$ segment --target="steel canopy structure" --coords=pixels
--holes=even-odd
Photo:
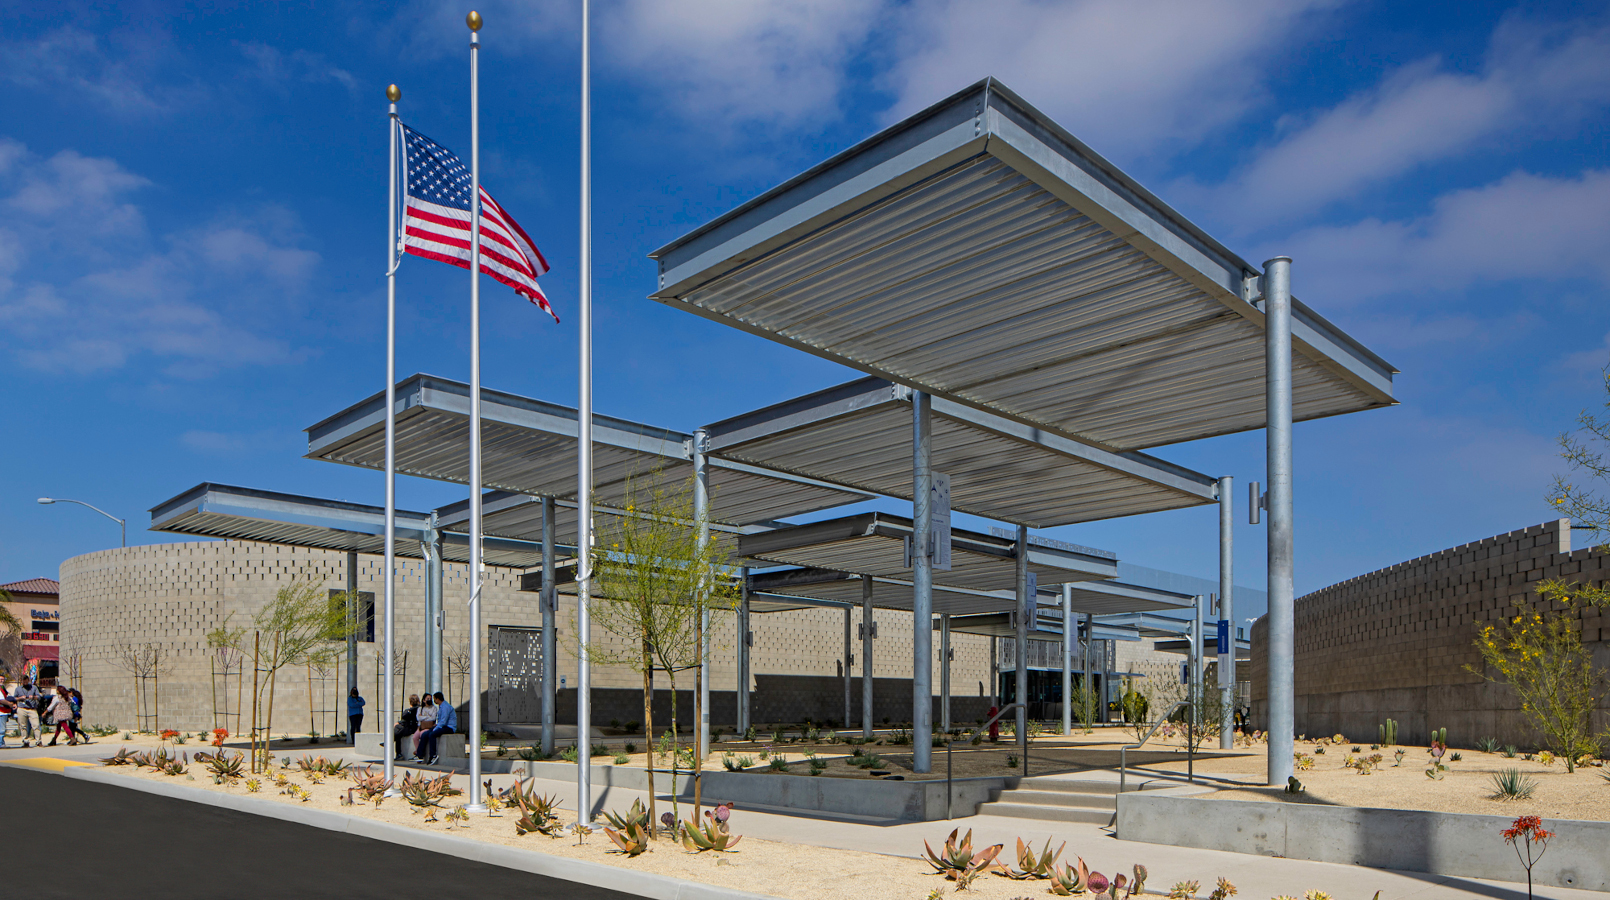
[[[951,477],[951,508],[987,518],[1038,528],[1085,522],[1212,503],[1217,500],[1216,479],[1138,452],[1117,453],[936,396],[932,401],[932,466]],[[912,499],[911,454],[912,389],[880,378],[864,378],[706,426],[712,456],[749,463],[893,497]]]
[[[1115,450],[1134,450],[1265,427],[1264,335],[1258,271],[993,78],[986,79],[788,181],[650,254],[660,268],[654,299],[920,390]],[[1393,367],[1313,312],[1293,302],[1293,417],[1305,420],[1391,405]]]
[[[915,532],[912,519],[875,512],[744,535],[738,538],[739,553],[743,558],[874,577],[897,578],[911,570],[906,547]],[[1012,589],[1017,580],[1018,548],[1013,541],[972,531],[951,529],[952,569],[933,572],[934,585],[987,591]],[[1117,577],[1117,556],[1100,550],[1083,550],[1032,544],[1027,547],[1027,567],[1044,585]]]
[[[483,482],[503,491],[574,500],[576,493],[578,414],[574,409],[503,392],[482,390]],[[462,383],[418,373],[396,386],[397,468],[403,474],[457,483],[469,483],[469,387]],[[680,482],[693,473],[692,435],[597,414],[593,418],[595,504],[625,506],[629,478],[657,473],[668,482]],[[734,524],[762,522],[869,499],[863,493],[741,463],[712,460],[712,521]],[[384,463],[385,397],[378,393],[306,429],[309,438],[307,457],[378,470]]]
[[[241,540],[378,555],[384,552],[384,509],[380,507],[204,482],[152,508],[150,530],[222,539]],[[395,552],[398,556],[417,559],[426,558],[422,545],[431,545],[434,530],[444,561],[469,562],[469,539],[467,533],[431,526],[431,514],[397,510]],[[485,541],[487,564],[521,569],[539,566],[542,554],[541,543],[492,537]]]

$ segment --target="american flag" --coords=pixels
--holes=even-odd
[[[466,269],[470,267],[471,247],[470,211],[471,171],[456,155],[404,124],[403,131],[406,154],[404,244],[407,253],[452,264]],[[531,301],[559,321],[536,279],[550,268],[528,235],[481,186],[479,193],[481,204],[481,270]]]

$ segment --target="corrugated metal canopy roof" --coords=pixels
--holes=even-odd
[[[814,605],[805,603],[790,605],[791,600],[799,598],[827,601],[840,605],[860,606],[863,597],[862,576],[838,571],[814,568],[793,568],[751,573],[751,611],[764,599],[765,611],[780,611]],[[1011,609],[1015,602],[1010,595],[1003,592],[973,590],[934,584],[932,600],[934,614],[967,615]],[[912,609],[913,587],[909,581],[882,577],[873,577],[873,604],[875,608],[908,611]]]
[[[542,497],[503,491],[488,491],[483,494],[483,530],[485,534],[540,542],[542,537]],[[608,547],[617,540],[622,516],[629,515],[621,508],[594,505],[596,546]],[[555,500],[555,540],[557,544],[575,545],[579,523],[574,500]],[[469,527],[469,500],[465,499],[436,510],[441,527],[467,531]],[[764,530],[761,525],[735,526],[711,523],[711,536],[718,548],[729,555],[737,550],[735,533],[742,530]]]
[[[153,508],[150,530],[214,538],[256,541],[302,547],[376,554],[384,554],[384,508],[233,486],[203,483]],[[541,564],[541,546],[528,541],[488,538],[484,543],[487,564],[521,569]],[[429,514],[396,510],[394,553],[401,557],[422,559],[421,542],[425,540]],[[441,532],[442,556],[448,561],[468,563],[469,545],[467,534]]]
[[[659,288],[651,298],[879,376],[1115,450],[1135,450],[1265,426],[1263,314],[1255,304],[1259,272],[998,82],[988,78],[769,191],[651,254],[659,262]],[[1293,301],[1293,415],[1303,420],[1391,405],[1394,368],[1321,317]]]
[[[903,544],[911,532],[911,519],[880,513],[864,514],[739,536],[739,556],[746,558],[849,573],[896,578],[909,577]],[[1011,540],[960,529],[952,529],[951,570],[933,570],[933,584],[987,591],[1014,589],[1015,583],[1015,543]],[[1116,577],[1116,558],[1102,551],[1030,543],[1028,566],[1042,585]]]
[[[1011,613],[992,613],[951,618],[951,631],[978,635],[1016,639],[1015,624]],[[1028,634],[1028,640],[1050,641],[1061,642],[1063,635],[1063,623],[1059,610],[1049,610],[1042,607],[1034,627]],[[1139,641],[1141,637],[1138,631],[1132,627],[1109,625],[1098,621],[1093,624],[1091,640],[1104,640]],[[936,631],[940,625],[935,622]]]
[[[575,409],[483,388],[483,485],[511,492],[573,498],[576,492],[578,414]],[[398,384],[396,455],[398,473],[468,484],[469,387],[465,384],[418,373]],[[862,493],[781,473],[769,473],[744,463],[714,460],[710,476],[713,520],[742,525],[830,508],[867,499]],[[657,472],[670,485],[691,476],[691,435],[596,414],[594,418],[595,503],[625,506],[628,479]],[[307,457],[375,469],[384,468],[385,399],[383,391],[307,429],[309,444]]]
[[[1218,499],[1215,479],[1137,452],[1116,453],[937,397],[931,406],[931,446],[933,470],[950,475],[951,508],[980,516],[1040,528],[1206,504]],[[880,378],[864,378],[707,426],[711,454],[822,479],[893,497],[911,498],[912,420],[911,389]]]

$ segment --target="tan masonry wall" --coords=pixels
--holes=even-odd
[[[247,627],[280,588],[308,579],[332,590],[346,589],[346,553],[241,541],[198,541],[107,550],[65,560],[60,569],[63,656],[74,652],[81,657],[87,722],[136,726],[136,680],[118,663],[119,646],[151,644],[163,649],[167,669],[155,687],[161,726],[193,731],[213,727],[213,668],[206,633],[226,623]],[[753,616],[752,688],[759,683],[801,685],[824,695],[806,708],[842,709],[842,690],[829,677],[842,674],[843,613],[837,610],[806,610]],[[313,708],[335,710],[321,717],[310,714],[307,669],[283,669],[275,686],[274,733],[304,734],[314,728],[326,734],[345,729],[345,662],[334,667],[323,684],[315,682]],[[423,691],[425,611],[424,563],[399,558],[396,590],[397,648],[408,653],[406,678],[399,677],[398,694]],[[489,626],[538,627],[541,623],[535,594],[518,591],[520,570],[491,568],[483,596],[483,621]],[[364,731],[377,731],[381,704],[376,685],[383,626],[380,609],[382,557],[358,556],[357,589],[376,594],[376,643],[359,643],[359,688],[368,703]],[[712,692],[713,722],[730,723],[734,715],[737,641],[736,615],[717,616],[713,634]],[[619,667],[594,666],[595,723],[641,718],[641,679],[635,672]],[[910,707],[911,619],[909,613],[878,611],[880,637],[874,652],[875,679],[906,679],[905,707]],[[468,648],[468,567],[449,563],[444,573],[445,653],[450,657]],[[988,678],[989,647],[987,638],[955,634],[953,676],[958,696],[973,695]],[[577,677],[574,598],[560,597],[557,670],[573,696]],[[560,721],[573,720],[574,697],[559,697]],[[809,698],[794,698],[779,711],[780,721],[795,721],[786,715]],[[219,706],[234,710],[234,684],[219,697]],[[464,694],[463,678],[447,678],[448,694]],[[248,661],[243,706],[250,707],[250,665]],[[858,640],[852,675],[861,675]],[[691,679],[678,679],[681,692],[691,689]],[[594,630],[597,638],[611,642],[614,636]],[[858,610],[852,614],[852,629],[861,621]],[[933,685],[939,684],[936,660]]]
[[[1482,626],[1518,615],[1524,602],[1540,602],[1535,589],[1545,579],[1600,583],[1610,579],[1610,555],[1596,549],[1571,550],[1570,521],[1561,519],[1456,547],[1363,575],[1298,598],[1295,605],[1295,721],[1298,734],[1341,733],[1357,741],[1373,740],[1386,717],[1400,721],[1400,742],[1423,742],[1433,728],[1448,727],[1450,743],[1467,746],[1488,735],[1524,748],[1539,743],[1512,690],[1489,682],[1470,668],[1482,664],[1474,642]],[[1266,618],[1254,623],[1251,666],[1255,725],[1267,722]],[[1578,615],[1583,636],[1600,666],[1610,666],[1610,611],[1591,610]],[[1610,708],[1602,706],[1595,715],[1596,728],[1610,727]]]

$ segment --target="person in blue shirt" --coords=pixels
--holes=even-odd
[[[454,705],[446,703],[443,693],[438,691],[434,696],[439,713],[434,726],[423,734],[418,747],[418,757],[427,764],[438,764],[440,755],[437,750],[437,739],[439,735],[456,733],[457,727],[456,711]]]
[[[366,701],[360,696],[359,689],[355,686],[351,688],[348,700],[348,714],[350,726],[348,733],[348,745],[355,744],[355,736],[361,729]]]

